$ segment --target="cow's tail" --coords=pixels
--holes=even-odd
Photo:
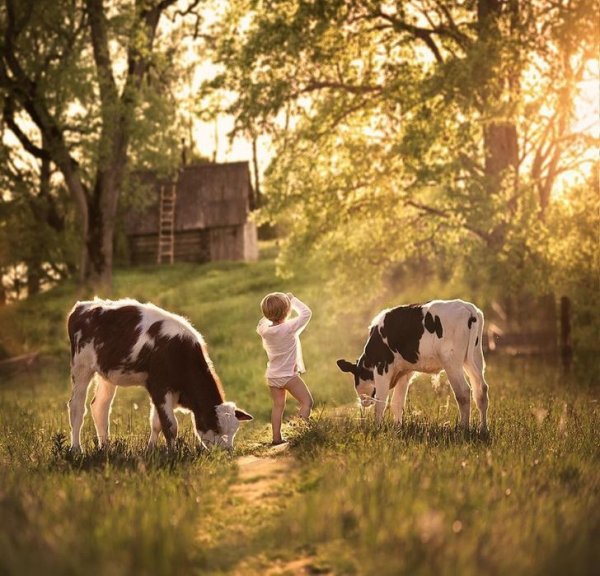
[[[485,361],[482,350],[482,344],[484,324],[484,316],[482,311],[473,305],[470,309],[470,315],[468,320],[469,338],[466,358],[466,362],[482,373],[485,368]]]
[[[67,330],[70,343],[71,361],[73,360],[75,353],[77,343],[76,328],[76,322],[79,305],[79,301],[72,309],[67,319]]]

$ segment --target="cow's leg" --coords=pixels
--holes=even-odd
[[[162,429],[160,420],[158,412],[155,405],[151,402],[150,416],[150,420],[151,432],[150,437],[148,441],[148,448],[154,448],[158,440],[159,435]]]
[[[91,404],[91,411],[97,433],[98,441],[98,446],[101,447],[106,443],[109,437],[109,429],[110,427],[109,418],[111,407],[116,391],[116,386],[111,383],[97,374],[96,377],[96,385],[95,394]]]
[[[487,432],[487,412],[489,400],[488,395],[488,385],[484,376],[484,369],[481,367],[467,362],[465,365],[465,369],[471,382],[473,395],[480,415],[480,430],[483,432]]]
[[[400,424],[402,423],[403,412],[409,385],[409,381],[411,373],[407,373],[399,376],[396,382],[391,400],[390,406],[395,423]]]
[[[389,386],[389,377],[386,375],[381,376],[375,371],[374,381],[375,385],[375,418],[377,425],[382,422],[386,406],[387,397],[390,389]]]
[[[177,402],[172,393],[169,392],[165,394],[163,398],[153,398],[154,405],[159,417],[160,424],[168,446],[172,447],[177,436],[178,430],[178,423],[174,413]]]
[[[81,430],[86,411],[85,401],[89,384],[94,372],[88,365],[75,363],[71,368],[72,392],[68,405],[70,426],[71,428],[71,450],[77,452],[81,451]]]
[[[465,377],[462,365],[460,366],[445,369],[456,399],[460,413],[460,425],[465,429],[469,427],[470,415],[470,389]]]

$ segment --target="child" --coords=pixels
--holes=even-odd
[[[291,293],[274,292],[265,296],[261,302],[261,307],[264,317],[258,322],[257,331],[261,338],[268,357],[266,376],[273,402],[272,417],[273,445],[284,444],[281,434],[281,424],[286,401],[286,390],[300,403],[299,414],[303,419],[308,419],[313,403],[312,395],[299,374],[305,372],[299,335],[311,319],[311,310]],[[288,317],[292,309],[299,314],[290,320]]]

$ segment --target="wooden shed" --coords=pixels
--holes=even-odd
[[[258,256],[256,225],[248,218],[254,203],[248,162],[221,163],[209,163],[189,165],[181,169],[175,180],[161,180],[151,173],[139,174],[136,179],[151,197],[143,209],[130,211],[126,218],[126,231],[132,264],[164,262],[205,262],[219,260],[255,260]]]

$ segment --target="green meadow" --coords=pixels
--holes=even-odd
[[[188,317],[204,336],[227,397],[256,417],[240,430],[233,453],[198,451],[188,418],[180,414],[182,436],[173,452],[163,446],[147,453],[149,400],[143,389],[119,389],[111,413],[112,442],[106,450],[97,450],[90,414],[84,423],[84,454],[76,457],[68,452],[69,357],[65,318],[78,296],[76,285],[67,283],[29,300],[0,309],[0,355],[9,356],[40,351],[41,361],[26,370],[0,376],[0,575],[262,574],[491,575],[593,574],[600,564],[599,429],[597,374],[587,369],[565,376],[553,361],[488,356],[487,379],[490,385],[490,435],[485,437],[456,430],[457,408],[444,376],[436,385],[423,376],[410,389],[404,426],[398,429],[389,422],[376,429],[370,413],[362,418],[356,404],[351,380],[336,369],[336,358],[356,358],[363,344],[367,324],[379,305],[341,312],[329,303],[319,274],[284,281],[276,277],[274,261],[140,268],[116,271],[114,298],[128,296],[153,303]],[[308,372],[305,378],[317,401],[313,417],[307,426],[293,420],[294,403],[289,401],[284,431],[291,443],[286,450],[270,449],[270,398],[263,380],[265,357],[255,330],[262,295],[276,289],[296,292],[313,308],[313,319],[302,337]],[[397,303],[416,298],[407,291],[392,296]],[[253,476],[243,467],[249,462],[256,467]]]

